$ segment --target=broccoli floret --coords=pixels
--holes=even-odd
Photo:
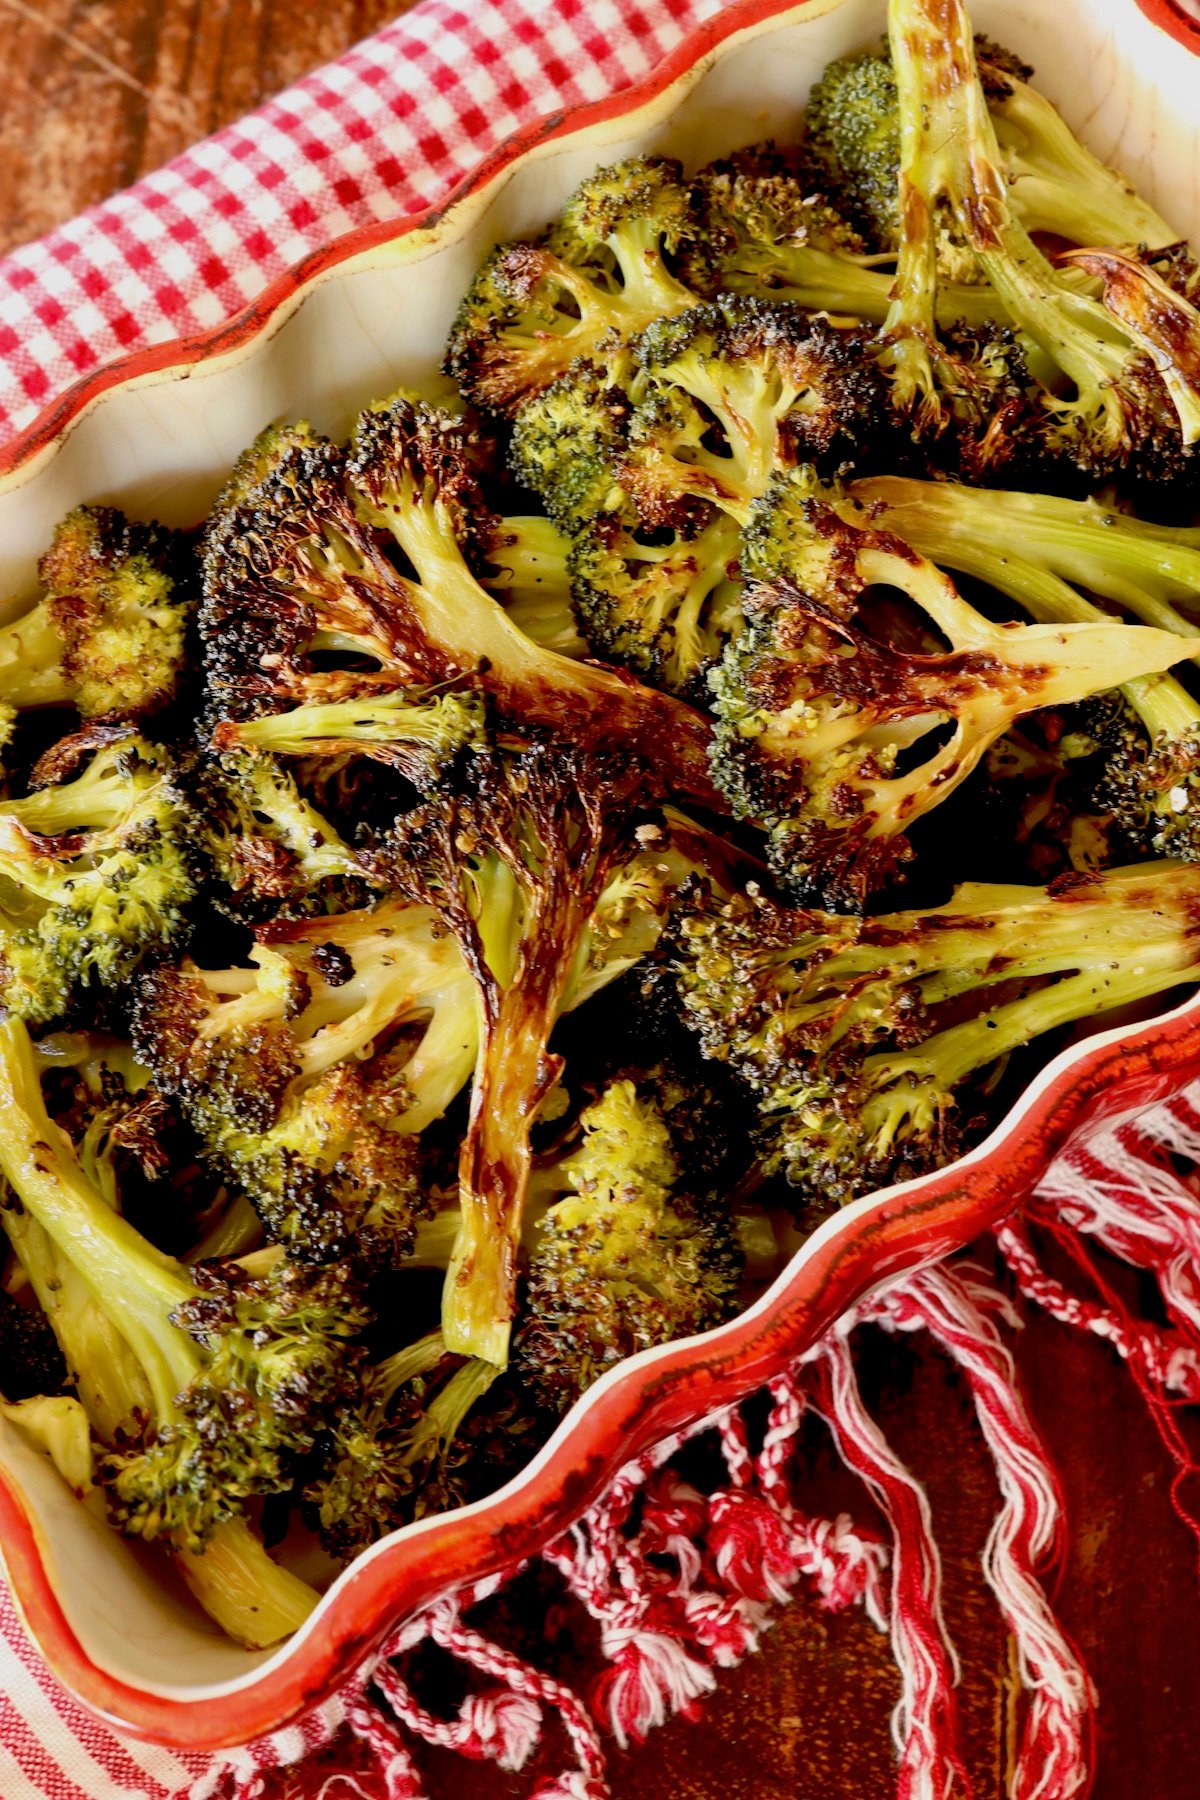
[[[176,695],[185,655],[187,629],[197,594],[183,537],[158,525],[133,523],[111,507],[80,507],[60,522],[38,568],[45,594],[33,609],[0,630],[0,699],[10,710],[72,704],[85,719],[139,719],[164,708]]]
[[[499,599],[516,628],[540,648],[573,658],[587,655],[588,646],[580,634],[574,616],[567,565],[569,543],[549,519],[534,515],[497,518],[492,526],[485,521],[476,536],[480,583]]]
[[[755,891],[719,904],[700,896],[682,925],[676,966],[683,1008],[706,1053],[736,1069],[759,1097],[762,1154],[768,1165],[784,1171],[803,1202],[822,1210],[879,1186],[921,1174],[960,1153],[986,1117],[987,1080],[1009,1053],[1050,1031],[1193,981],[1200,959],[1196,909],[1200,872],[1168,861],[1060,879],[1047,888],[980,884],[961,885],[944,907],[859,919],[781,906]]]
[[[1045,624],[1103,623],[1109,616],[1087,596],[1097,594],[1158,630],[1179,634],[1181,657],[1192,655],[1198,627],[1182,610],[1200,590],[1200,528],[1166,528],[1115,511],[1097,502],[886,477],[858,482],[850,490],[878,529],[892,531],[939,565],[990,583]],[[1131,668],[1121,686],[1125,707],[1105,704],[1101,736],[1109,770],[1096,801],[1111,811],[1129,843],[1143,851],[1192,859],[1200,855],[1200,706],[1175,676],[1138,674]]]
[[[487,260],[464,299],[450,337],[445,364],[469,399],[489,410],[511,415],[521,403],[565,374],[578,356],[598,357],[654,320],[693,303],[696,297],[671,274],[664,257],[676,247],[687,220],[687,197],[679,165],[659,158],[632,158],[591,175],[564,207],[558,223],[540,242],[503,244]]]
[[[706,671],[742,625],[738,525],[728,514],[716,512],[699,529],[648,531],[627,511],[600,516],[575,539],[568,561],[576,609],[590,645],[607,658],[626,664],[657,686],[696,702],[705,699]]]
[[[620,469],[637,370],[627,347],[602,363],[581,358],[549,386],[527,399],[515,414],[509,449],[509,466],[516,479],[538,495],[556,526],[570,537],[592,518],[621,505]]]
[[[213,972],[188,964],[155,970],[142,982],[133,1017],[134,1046],[164,1092],[177,1096],[213,1162],[251,1197],[270,1234],[304,1259],[323,1262],[349,1256],[366,1265],[393,1266],[411,1246],[414,1223],[424,1205],[418,1133],[442,1114],[473,1073],[479,1039],[474,984],[456,944],[431,909],[392,898],[369,910],[262,926],[248,966]]]
[[[109,1443],[100,1473],[113,1520],[133,1535],[162,1539],[173,1549],[190,1584],[224,1627],[244,1642],[264,1646],[297,1627],[317,1600],[311,1589],[273,1563],[247,1524],[243,1509],[251,1497],[290,1486],[295,1462],[315,1440],[330,1404],[345,1382],[350,1343],[366,1323],[362,1307],[341,1270],[301,1271],[273,1253],[253,1271],[231,1264],[190,1272],[146,1243],[91,1181],[68,1140],[46,1112],[35,1051],[24,1024],[11,1017],[0,1022],[0,1167],[14,1195],[2,1218],[19,1256],[54,1272],[50,1318],[69,1366],[87,1370],[80,1396],[105,1395],[92,1423]]]
[[[307,420],[291,421],[279,420],[268,425],[240,455],[218,494],[209,516],[209,530],[219,517],[244,505],[294,450],[317,447],[324,441]]]
[[[877,439],[886,412],[883,385],[857,337],[810,319],[797,307],[728,297],[651,326],[633,344],[645,398],[628,419],[621,480],[646,525],[676,524],[681,505],[699,500],[727,511],[741,523],[778,468],[806,462],[832,472],[861,456],[863,440]]]
[[[414,1518],[452,1509],[468,1497],[471,1428],[478,1426],[478,1408],[500,1373],[494,1364],[449,1353],[440,1332],[434,1332],[370,1368],[354,1401],[333,1421],[317,1474],[307,1484],[304,1498],[314,1513],[323,1546],[344,1563]]]
[[[1120,175],[1104,165],[1081,144],[1051,103],[1028,84],[1031,70],[998,46],[976,36],[975,51],[988,111],[999,148],[999,161],[1017,216],[1028,232],[1045,232],[1081,245],[1171,246],[1178,236]],[[820,181],[881,247],[894,246],[900,237],[897,192],[901,145],[899,99],[887,45],[881,52],[836,61],[827,68],[810,95],[806,111],[805,153]]]
[[[460,1162],[461,1231],[444,1289],[443,1330],[448,1348],[504,1366],[515,1299],[517,1246],[531,1163],[530,1135],[537,1113],[561,1073],[562,1061],[548,1050],[551,1032],[588,967],[593,942],[607,962],[614,944],[598,938],[595,916],[611,880],[645,855],[638,829],[645,825],[652,845],[663,828],[637,809],[644,776],[636,761],[621,753],[587,756],[556,747],[536,746],[514,759],[475,757],[461,767],[458,780],[399,823],[392,842],[380,853],[380,866],[412,900],[434,908],[477,980],[482,1042]]]
[[[460,421],[400,396],[385,407],[366,411],[360,418],[347,474],[364,517],[391,534],[416,574],[414,580],[392,572],[390,605],[403,622],[405,653],[443,676],[476,677],[500,719],[526,734],[547,730],[584,751],[619,741],[641,757],[659,782],[712,803],[714,798],[707,772],[708,722],[674,698],[631,682],[626,676],[538,648],[476,581],[461,546],[470,542],[470,512],[479,502],[465,455],[468,440]]]
[[[1200,392],[1183,369],[1167,381],[1147,355],[1138,334],[1082,286],[1077,268],[1053,266],[1034,243],[1017,210],[1017,188],[1010,188],[978,72],[969,26],[961,0],[932,7],[927,0],[891,0],[889,26],[900,116],[899,213],[903,226],[898,251],[896,298],[885,328],[896,403],[925,429],[936,429],[948,412],[941,390],[946,353],[937,336],[938,232],[944,228],[1001,299],[1015,328],[1037,346],[1041,365],[1025,422],[1017,412],[991,427],[992,445],[1020,430],[1039,440],[1045,455],[1097,478],[1151,461],[1171,467],[1200,431]],[[1187,303],[1162,285],[1176,308]],[[986,465],[988,443],[979,452]]]
[[[164,753],[128,727],[94,725],[55,746],[34,769],[34,780],[56,783],[0,805],[0,996],[8,1013],[42,1024],[64,1015],[81,989],[119,987],[149,957],[171,953],[188,930],[186,909],[194,890],[183,840],[186,812]],[[75,765],[91,756],[81,774]]]
[[[343,483],[344,456],[329,443],[302,440],[282,448],[264,482],[209,523],[200,631],[205,639],[212,745],[219,751],[247,749],[329,760],[357,754],[384,762],[420,786],[434,778],[442,762],[479,732],[482,710],[470,687],[420,665],[407,640],[405,595],[395,573],[370,531],[358,523]]]
[[[1071,703],[1129,680],[1166,670],[1190,652],[1189,642],[1169,632],[1107,621],[1016,626],[991,622],[965,599],[942,570],[833,490],[818,491],[808,471],[779,479],[747,531],[743,555],[754,584],[745,593],[746,626],[710,675],[717,721],[714,776],[740,815],[757,819],[769,829],[772,866],[797,895],[857,909],[908,860],[910,827],[960,785],[996,738],[1024,714],[1045,706]],[[904,593],[949,647],[927,655],[901,650],[878,635],[862,602],[876,584]]]
[[[679,259],[682,277],[701,294],[715,297],[721,290],[795,302],[806,309],[860,322],[883,324],[893,296],[892,252],[868,253],[863,238],[822,192],[815,192],[810,174],[792,158],[769,144],[756,146],[710,164],[699,172],[691,186],[692,215]],[[996,297],[984,285],[947,282],[938,297],[938,320],[947,326],[961,320],[975,327],[1001,321],[1005,315]]]
[[[607,1368],[642,1349],[705,1331],[730,1316],[737,1303],[743,1264],[731,1218],[719,1200],[704,1202],[678,1190],[679,1167],[667,1118],[629,1079],[612,1081],[601,1098],[582,1115],[583,1142],[542,1180],[562,1193],[537,1225],[528,1276],[523,1320],[514,1345],[516,1371],[548,1411],[563,1413]]]
[[[190,805],[191,842],[218,905],[232,916],[252,924],[267,917],[345,910],[367,903],[370,885],[360,860],[337,831],[300,790],[292,774],[266,753],[231,752],[197,759],[185,773]]]

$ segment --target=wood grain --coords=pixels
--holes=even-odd
[[[180,151],[404,10],[390,0],[0,0],[0,251],[38,235]],[[1073,1542],[1058,1604],[1101,1690],[1100,1769],[1094,1800],[1194,1800],[1200,1736],[1192,1693],[1200,1666],[1200,1621],[1194,1543],[1171,1514],[1169,1464],[1130,1380],[1103,1348],[1035,1319],[1021,1337],[1019,1361],[1031,1404],[1065,1475]],[[760,1655],[723,1678],[698,1723],[675,1722],[640,1749],[614,1758],[614,1793],[623,1800],[886,1800],[893,1787],[888,1719],[897,1683],[887,1644],[859,1614],[832,1618],[802,1598],[781,1617]],[[935,1353],[877,1340],[865,1350],[861,1366],[871,1402],[897,1447],[930,1486],[944,1560],[948,1619],[964,1659],[962,1704],[977,1800],[1002,1800],[1015,1720],[1011,1649],[981,1577],[980,1554],[999,1496],[961,1384]],[[432,1755],[423,1758],[434,1800],[505,1800],[527,1792],[530,1780]],[[545,1611],[554,1596],[526,1581],[497,1610],[496,1630],[515,1646],[546,1657]],[[864,1509],[864,1502],[818,1434],[808,1446],[804,1499],[814,1510]],[[355,1753],[340,1745],[301,1781],[274,1780],[268,1800],[315,1794],[332,1772],[356,1767]],[[567,1678],[587,1679],[595,1648],[565,1626],[551,1653]]]

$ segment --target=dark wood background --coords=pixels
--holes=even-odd
[[[404,10],[393,0],[0,0],[0,251],[32,238],[170,157]],[[1033,1320],[1021,1337],[1019,1358],[1028,1398],[1065,1475],[1073,1533],[1059,1605],[1101,1692],[1098,1800],[1196,1800],[1200,1738],[1194,1692],[1200,1671],[1200,1598],[1193,1542],[1174,1517],[1169,1502],[1170,1467],[1132,1384],[1105,1350],[1045,1320]],[[613,1757],[614,1793],[622,1800],[882,1800],[893,1791],[888,1719],[897,1687],[887,1645],[859,1614],[830,1619],[802,1598],[784,1613],[759,1656],[726,1675],[697,1725],[676,1721],[635,1752]],[[982,1580],[979,1557],[999,1496],[961,1385],[934,1354],[874,1342],[863,1350],[864,1383],[893,1442],[930,1487],[944,1560],[948,1618],[965,1661],[962,1698],[977,1800],[1003,1800],[1016,1703],[1011,1649]],[[528,1791],[529,1777],[509,1779],[492,1768],[431,1756],[425,1760],[435,1800],[503,1800]],[[497,1628],[510,1641],[545,1657],[544,1596],[526,1585],[510,1598]],[[816,1443],[805,1498],[815,1509],[864,1508],[826,1449]],[[335,1769],[353,1767],[352,1754],[340,1748],[300,1784],[275,1785],[270,1795],[314,1794]],[[567,1633],[552,1652],[564,1673],[586,1674],[590,1647]]]

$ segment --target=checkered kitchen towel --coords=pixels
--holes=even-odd
[[[78,377],[132,349],[212,327],[230,315],[303,255],[356,226],[409,214],[439,200],[487,152],[517,127],[546,113],[602,97],[642,79],[699,22],[722,9],[717,0],[513,0],[426,0],[396,23],[140,183],[0,262],[0,442],[21,429]],[[7,1595],[0,1592],[0,1795],[3,1800],[167,1800],[209,1773],[207,1759],[174,1755],[123,1742],[72,1703],[32,1651]],[[298,1746],[289,1741],[237,1753],[240,1767],[291,1761]]]

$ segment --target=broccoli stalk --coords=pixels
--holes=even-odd
[[[903,223],[898,254],[896,298],[886,326],[899,401],[923,417],[941,410],[939,361],[944,361],[936,331],[937,227],[944,207],[965,250],[1000,297],[1015,325],[1034,340],[1075,392],[1070,397],[1044,393],[1040,420],[1048,446],[1097,476],[1124,466],[1145,450],[1190,444],[1200,427],[1200,390],[1188,379],[1164,384],[1134,334],[1105,306],[1082,290],[1073,271],[1053,268],[1017,216],[979,76],[965,7],[956,0],[889,0],[889,29],[900,116],[899,215]]]
[[[242,1585],[219,1601],[221,1622],[244,1642],[263,1644],[296,1626],[316,1602],[316,1594],[275,1565],[246,1527],[242,1510],[249,1497],[288,1486],[291,1460],[313,1443],[326,1405],[342,1379],[343,1345],[363,1324],[344,1281],[325,1272],[315,1279],[281,1264],[253,1278],[233,1265],[194,1276],[143,1240],[88,1178],[68,1140],[46,1113],[35,1050],[24,1025],[10,1017],[0,1022],[0,1166],[29,1222],[43,1233],[42,1264],[49,1247],[77,1284],[50,1314],[69,1364],[84,1352],[88,1390],[108,1389],[98,1420],[114,1439],[103,1472],[112,1518],[133,1535],[166,1539],[203,1594],[213,1592],[213,1575],[236,1560]],[[79,1338],[71,1321],[77,1294],[102,1323],[88,1322]],[[15,1243],[28,1244],[18,1224]]]
[[[548,519],[534,515],[501,517],[490,530],[484,525],[479,534],[480,549],[484,560],[480,573],[481,584],[499,598],[512,622],[524,635],[541,648],[574,658],[586,655],[588,646],[580,635],[572,606],[567,564],[569,543]]]
[[[858,919],[782,907],[755,892],[721,904],[701,899],[683,922],[676,966],[684,1010],[707,1055],[729,1062],[759,1097],[763,1155],[813,1204],[825,1206],[938,1166],[960,1152],[978,1125],[989,1081],[1009,1053],[1052,1030],[1158,995],[1195,978],[1200,967],[1200,872],[1176,863],[1152,863],[1086,876],[1065,875],[1048,888],[977,884],[962,885],[944,907]]]
[[[1160,673],[1194,652],[1200,640],[1099,618],[1085,623],[996,624],[972,607],[937,566],[843,498],[816,491],[807,472],[781,479],[758,510],[744,541],[744,561],[754,582],[745,595],[746,626],[711,675],[717,723],[714,775],[738,812],[768,827],[772,865],[791,887],[832,907],[861,905],[911,854],[907,830],[960,785],[994,741],[1025,713],[1101,693],[1122,681]],[[950,649],[925,653],[904,650],[881,635],[862,605],[875,585],[900,591]]]
[[[536,1115],[564,1066],[548,1049],[551,1032],[587,960],[589,928],[611,876],[638,854],[636,795],[643,777],[636,763],[537,747],[513,761],[476,759],[459,782],[401,824],[385,854],[389,871],[403,891],[435,908],[457,943],[477,985],[481,1043],[460,1163],[461,1227],[444,1288],[442,1327],[448,1349],[505,1365],[516,1290],[516,1252],[531,1164],[530,1134]]]
[[[1086,594],[1094,593],[1133,613],[1148,625],[1194,643],[1197,627],[1179,608],[1200,594],[1200,528],[1164,528],[1108,509],[1096,502],[885,477],[854,483],[850,491],[879,529],[892,531],[937,564],[984,581],[1020,604],[1037,620],[1051,624],[1102,623],[1108,616]],[[1110,766],[1102,795],[1128,838],[1161,854],[1200,860],[1200,705],[1175,676],[1128,672],[1119,689],[1144,731],[1136,732],[1119,714],[1104,731]],[[1181,655],[1195,654],[1181,642]]]

